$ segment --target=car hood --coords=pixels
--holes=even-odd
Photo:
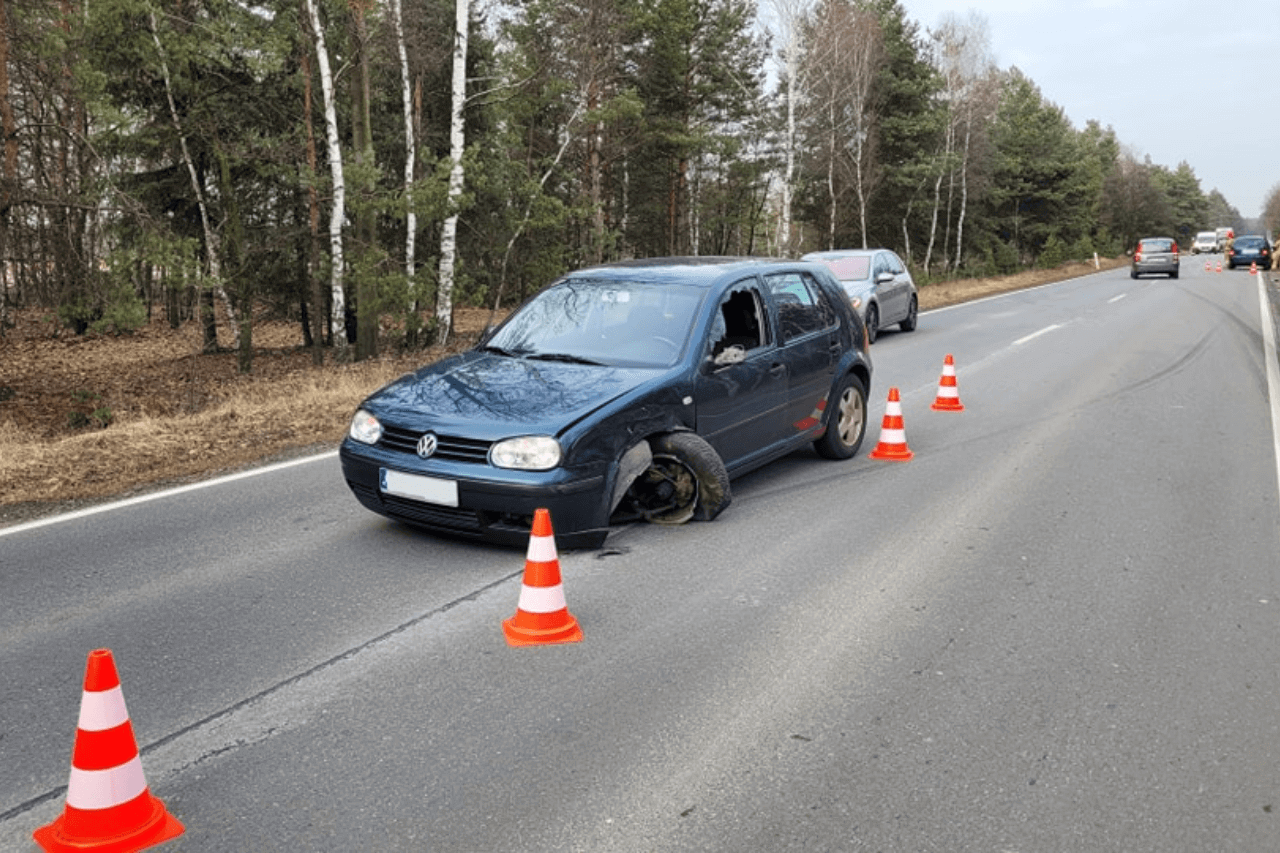
[[[431,429],[469,437],[492,439],[518,434],[556,434],[585,415],[659,375],[664,369],[619,367],[542,361],[471,351],[420,369],[382,388],[367,399],[365,405],[386,423],[423,430]]]

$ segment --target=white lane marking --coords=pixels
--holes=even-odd
[[[1127,294],[1122,293],[1115,296],[1108,300],[1108,304],[1113,304],[1125,298],[1126,298]]]
[[[1277,468],[1277,486],[1280,490],[1280,366],[1277,362],[1277,352],[1274,328],[1274,318],[1271,312],[1264,276],[1258,275],[1258,290],[1260,302],[1260,314],[1271,416],[1274,450]]]
[[[1053,324],[1014,341],[1012,346],[1017,346],[1028,342],[1038,337],[1063,327],[1063,324]]]
[[[166,498],[193,491],[253,477],[336,456],[337,450],[248,470],[222,477],[103,504],[64,514],[49,517],[0,529],[0,537],[27,531],[89,516]]]

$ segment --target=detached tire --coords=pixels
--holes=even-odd
[[[661,524],[681,524],[690,520],[711,521],[731,503],[730,483],[726,468],[716,451],[703,439],[691,432],[674,432],[649,439],[654,457],[649,469],[637,479],[631,490],[642,510],[643,517],[648,521]]]
[[[841,380],[831,400],[831,410],[826,432],[812,444],[819,455],[828,459],[838,460],[851,458],[857,453],[865,435],[867,415],[866,390],[860,378],[850,372]]]

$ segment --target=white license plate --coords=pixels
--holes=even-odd
[[[424,502],[452,507],[458,507],[458,490],[456,481],[406,473],[380,468],[380,488],[383,493]]]

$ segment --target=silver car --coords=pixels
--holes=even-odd
[[[1131,278],[1136,279],[1142,274],[1161,273],[1175,279],[1179,277],[1179,249],[1176,240],[1166,237],[1151,237],[1140,240],[1132,255]]]
[[[897,324],[902,331],[912,331],[916,328],[918,313],[918,297],[916,285],[905,265],[896,253],[887,249],[851,250],[814,251],[803,256],[802,260],[822,263],[832,270],[866,325],[869,342],[874,342],[880,329]]]

